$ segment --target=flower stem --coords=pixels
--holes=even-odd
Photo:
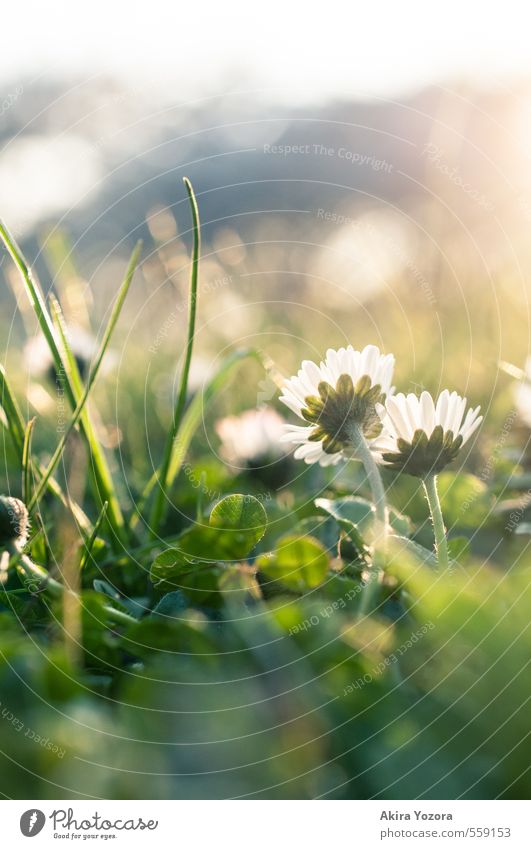
[[[433,525],[436,551],[439,564],[443,569],[449,568],[448,549],[445,527],[437,488],[436,475],[428,475],[423,481],[424,489],[429,506]]]
[[[371,489],[375,510],[378,528],[375,537],[377,541],[383,544],[386,538],[388,522],[388,511],[386,502],[385,491],[378,466],[372,454],[365,438],[359,426],[354,426],[352,433],[352,443],[355,453],[363,464]]]
[[[365,438],[359,426],[355,426],[352,431],[352,444],[355,454],[363,464],[371,489],[375,510],[374,548],[373,563],[371,572],[362,593],[359,612],[363,616],[370,612],[374,607],[379,591],[381,577],[383,573],[383,568],[381,564],[381,554],[385,552],[388,524],[388,511],[383,483],[378,466],[372,454]]]
[[[22,553],[15,547],[11,545],[6,547],[6,549],[23,571],[28,581],[27,589],[31,592],[43,591],[46,590],[53,598],[64,598],[66,593],[79,598],[78,594],[73,591],[66,588],[63,584],[52,578],[44,568],[34,562],[26,554]],[[134,617],[110,605],[103,605],[103,609],[107,614],[111,620],[118,624],[131,624],[137,621]]]

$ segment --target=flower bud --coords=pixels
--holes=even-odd
[[[29,518],[27,509],[24,503],[17,498],[5,496],[0,496],[0,545],[6,546],[10,543],[22,548],[26,544],[29,527]]]

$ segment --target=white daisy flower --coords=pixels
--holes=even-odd
[[[294,457],[309,463],[319,462],[323,466],[334,465],[351,455],[353,430],[358,428],[369,442],[379,436],[383,426],[376,411],[377,402],[383,403],[390,392],[395,359],[391,354],[383,355],[376,346],[370,345],[358,352],[351,346],[337,350],[328,349],[325,360],[319,364],[307,360],[303,362],[298,374],[285,382],[280,400],[302,419],[308,422],[308,426],[287,425],[282,441],[296,446]]]
[[[445,389],[435,403],[431,395],[425,391],[418,397],[411,393],[407,395],[400,393],[386,399],[385,407],[377,406],[383,423],[383,430],[380,436],[372,445],[373,450],[379,452],[382,460],[388,467],[421,477],[439,472],[456,457],[464,443],[471,437],[482,421],[479,406],[466,412],[467,399]]]
[[[285,423],[282,417],[274,410],[267,408],[249,410],[238,416],[229,416],[220,420],[216,424],[216,431],[222,442],[221,452],[225,459],[232,463],[250,463],[266,458],[275,458],[281,456],[283,452],[279,442],[285,431]]]

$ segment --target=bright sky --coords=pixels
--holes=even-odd
[[[531,52],[529,45],[531,10],[525,0],[485,0],[447,0],[443,4],[422,0],[359,0],[316,2],[293,0],[146,0],[74,2],[70,0],[28,0],[6,7],[0,58],[0,94],[4,95],[18,74],[79,72],[84,75],[111,71],[136,83],[153,83],[176,94],[176,99],[201,94],[218,94],[227,88],[276,88],[278,94],[293,100],[287,89],[297,89],[300,100],[330,95],[396,94],[432,82],[454,81],[462,77],[506,83],[513,75],[531,74]]]

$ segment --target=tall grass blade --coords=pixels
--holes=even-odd
[[[26,426],[19,407],[6,374],[4,367],[0,364],[0,404],[6,416],[9,431],[15,450],[18,461],[22,468],[24,443]],[[54,478],[50,478],[47,483],[47,488],[61,503],[65,508],[70,509],[82,532],[91,534],[92,526],[90,521],[80,506],[70,499],[67,500],[60,486]],[[42,466],[34,464],[34,472],[37,478],[44,472]]]
[[[112,479],[104,454],[94,434],[87,423],[88,419],[81,416],[85,404],[77,414],[77,399],[72,380],[73,373],[61,352],[52,320],[48,312],[43,294],[37,281],[33,276],[16,241],[4,223],[0,219],[0,236],[20,273],[28,296],[51,352],[55,368],[58,375],[64,376],[66,394],[76,417],[76,422],[80,420],[81,429],[91,456],[95,481],[96,495],[103,500],[108,500],[111,507],[108,516],[109,524],[113,530],[113,546],[119,549],[119,543],[124,544],[126,540],[124,522],[114,490]],[[39,487],[41,494],[45,487]],[[126,280],[132,263],[130,262]],[[137,253],[138,247],[133,253]]]
[[[98,497],[107,501],[110,505],[108,521],[113,534],[114,544],[118,541],[123,545],[126,540],[124,530],[124,520],[105,455],[97,435],[92,419],[85,405],[81,410],[77,418],[86,434],[89,445],[91,466],[92,472],[95,480]],[[50,296],[50,309],[53,322],[59,336],[63,350],[76,400],[78,406],[85,391],[79,368],[71,347],[65,322],[60,305],[54,296]],[[68,434],[73,429],[69,427]],[[74,414],[76,415],[77,405]]]
[[[84,545],[79,567],[80,571],[82,571],[92,556],[92,551],[99,532],[105,518],[108,506],[108,502],[105,502],[96,521],[91,535]]]
[[[25,430],[22,457],[22,482],[23,500],[27,505],[31,496],[33,473],[31,457],[31,447],[33,431],[37,417],[33,417],[28,423]]]
[[[177,401],[172,423],[166,441],[163,458],[157,481],[158,485],[154,500],[149,522],[152,535],[156,535],[165,515],[166,507],[166,491],[169,484],[169,473],[176,436],[180,427],[186,403],[190,367],[192,358],[195,330],[199,265],[201,240],[199,215],[196,197],[191,183],[188,178],[184,178],[184,182],[188,195],[191,210],[193,226],[193,247],[189,294],[188,328],[185,355]]]
[[[18,404],[10,386],[4,367],[0,364],[0,405],[4,411],[7,420],[8,428],[18,459],[22,463],[22,459],[25,431],[25,424]]]
[[[97,492],[99,497],[109,502],[111,506],[109,513],[109,525],[113,531],[114,541],[120,540],[121,544],[125,543],[124,528],[124,521],[119,502],[114,490],[114,485],[104,452],[99,440],[88,409],[84,407],[78,417],[89,442],[91,466],[96,485]],[[71,347],[65,320],[59,303],[55,297],[50,295],[50,312],[60,340],[77,404],[83,396],[85,389],[76,359]]]
[[[167,490],[171,490],[184,461],[187,452],[193,437],[201,423],[206,408],[210,402],[222,388],[231,375],[235,367],[243,360],[251,357],[262,361],[259,353],[253,349],[241,349],[229,354],[223,361],[213,378],[207,383],[203,392],[197,393],[189,405],[183,417],[180,429],[173,442],[169,468],[167,475]],[[160,469],[152,475],[142,494],[136,513],[131,519],[130,523],[132,530],[136,527],[142,516],[143,509],[160,476]]]
[[[94,384],[127,295],[139,258],[142,245],[140,241],[132,253],[124,279],[113,307],[112,312],[99,348],[88,376],[87,381],[68,424],[36,489],[30,504],[32,507],[41,496],[48,481],[61,457],[67,440],[74,427],[82,417],[91,390]],[[113,520],[110,519],[111,505],[111,498],[106,498],[108,505],[106,516],[107,520],[119,534],[119,540],[123,535],[123,517],[113,489],[112,479],[108,488],[114,501],[114,509]],[[121,525],[115,526],[117,516],[121,518]],[[96,439],[97,448],[102,451]]]
[[[51,352],[55,368],[59,374],[64,367],[57,342],[52,322],[47,310],[45,299],[38,282],[34,277],[24,258],[21,250],[5,224],[0,219],[0,237],[19,271],[31,304]],[[71,387],[68,391],[71,395]]]

